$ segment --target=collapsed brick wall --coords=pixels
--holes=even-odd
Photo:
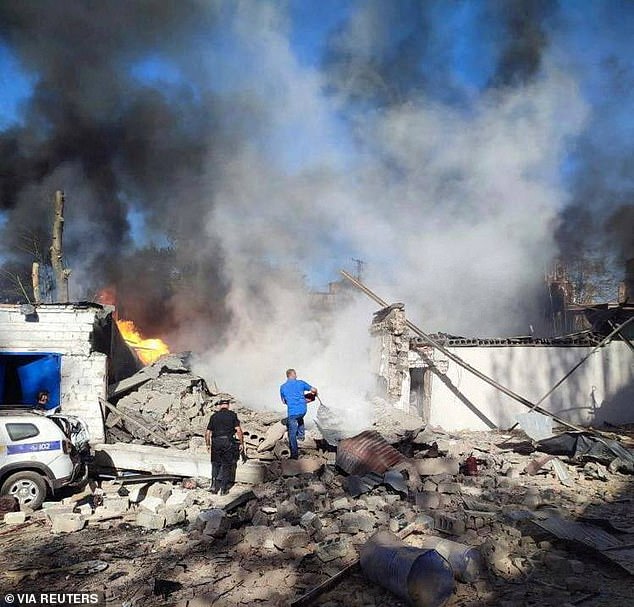
[[[409,353],[410,333],[407,326],[405,313],[403,307],[390,307],[376,314],[370,329],[370,333],[374,338],[371,364],[377,377],[377,394],[399,409],[409,411],[410,375],[409,370]]]
[[[167,355],[126,380],[131,387],[110,401],[117,408],[107,416],[106,422],[108,442],[131,442],[162,446],[170,445],[183,449],[187,448],[206,453],[204,435],[211,414],[215,412],[221,399],[229,398],[232,403],[231,408],[237,413],[243,429],[246,448],[250,457],[266,458],[275,445],[268,445],[267,438],[271,441],[271,434],[276,435],[275,446],[280,450],[287,441],[280,441],[286,428],[280,424],[281,414],[269,411],[254,411],[242,406],[229,394],[211,390],[203,378],[190,372],[188,353]],[[270,427],[275,424],[279,427],[269,434]],[[257,452],[258,447],[268,447]]]

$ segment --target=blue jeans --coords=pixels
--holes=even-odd
[[[305,436],[304,416],[288,416],[287,423],[288,434],[291,456],[292,459],[298,459],[298,440],[304,440]]]

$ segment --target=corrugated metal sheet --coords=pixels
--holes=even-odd
[[[624,569],[634,576],[634,549],[630,544],[625,545],[616,537],[604,530],[593,525],[571,521],[555,517],[551,517],[544,520],[534,520],[537,525],[561,539],[577,543],[596,550],[604,556]]]
[[[371,472],[382,474],[405,459],[403,455],[394,448],[376,431],[365,431],[357,436],[340,441],[337,448],[336,464],[343,470],[349,474],[361,475]]]

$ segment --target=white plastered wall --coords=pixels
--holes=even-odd
[[[634,355],[625,343],[615,341],[597,351],[542,404],[543,408],[569,421],[580,424],[599,424],[605,421],[617,424],[634,422]],[[474,367],[532,402],[536,402],[562,377],[592,349],[584,347],[566,347],[514,346],[510,347],[472,347],[448,348],[454,353]],[[487,424],[464,403],[465,399],[498,427],[507,428],[515,423],[517,414],[527,412],[526,408],[451,361],[447,361],[445,378],[450,384],[443,383],[439,377],[434,376],[432,381],[430,422],[448,430],[469,429],[487,429]],[[439,352],[435,352],[434,360],[446,358]]]

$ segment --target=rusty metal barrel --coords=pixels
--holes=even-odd
[[[406,545],[392,533],[381,531],[372,536],[360,550],[360,565],[366,577],[390,591],[413,607],[442,607],[450,597],[455,587],[453,572],[449,562],[434,549],[422,549]]]

